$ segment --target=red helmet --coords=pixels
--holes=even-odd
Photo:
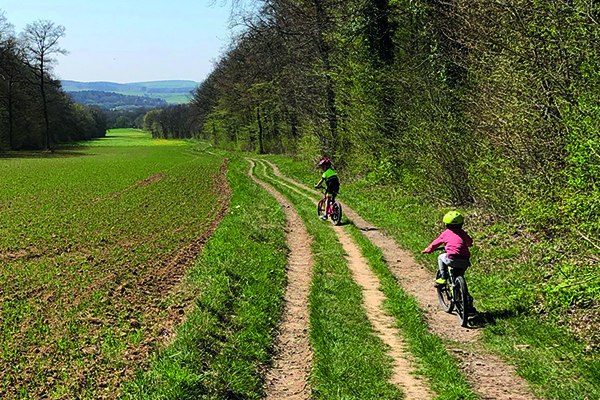
[[[323,166],[327,166],[327,167],[331,166],[331,163],[329,159],[324,158],[316,165],[319,167]]]

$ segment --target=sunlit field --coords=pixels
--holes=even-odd
[[[107,138],[50,153],[18,153],[0,159],[0,332],[0,398],[38,398],[44,397],[100,398],[131,376],[152,350],[171,336],[173,326],[180,320],[189,301],[181,282],[188,260],[194,257],[196,239],[214,228],[211,223],[226,200],[223,159],[195,151],[198,145],[182,141],[155,141],[146,133],[128,130],[111,131]]]

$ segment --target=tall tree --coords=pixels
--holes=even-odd
[[[14,34],[14,30],[12,25],[6,19],[4,12],[0,11],[0,78],[5,85],[0,92],[0,100],[6,107],[8,119],[8,148],[12,147],[13,136],[14,106],[14,86],[18,79],[18,77],[21,73],[22,66],[18,59],[18,44]]]
[[[50,125],[48,113],[48,104],[46,90],[46,85],[52,64],[56,61],[51,56],[58,54],[67,54],[67,51],[59,47],[58,42],[61,38],[65,36],[65,28],[60,25],[55,25],[52,21],[46,20],[38,20],[30,24],[27,24],[22,34],[22,39],[24,47],[26,51],[27,62],[36,76],[38,81],[42,102],[42,107],[45,126],[45,143],[46,149],[50,149],[51,145]]]

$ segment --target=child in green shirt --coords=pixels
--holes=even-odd
[[[326,159],[322,159],[317,165],[323,172],[321,179],[315,186],[315,188],[320,187],[325,181],[327,198],[326,206],[325,210],[329,210],[330,204],[336,197],[339,192],[340,186],[339,179],[335,172],[331,168],[331,164],[330,160]],[[327,212],[323,215],[319,217],[325,221],[327,218]]]

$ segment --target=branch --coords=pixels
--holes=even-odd
[[[589,243],[593,245],[595,247],[600,250],[600,246],[592,242],[591,239],[590,239],[582,233],[580,232],[582,231],[577,230],[577,233],[585,240]]]
[[[564,289],[570,287],[584,284],[599,277],[600,277],[600,274],[597,274],[592,277],[581,282],[576,283],[560,287],[557,289]]]

